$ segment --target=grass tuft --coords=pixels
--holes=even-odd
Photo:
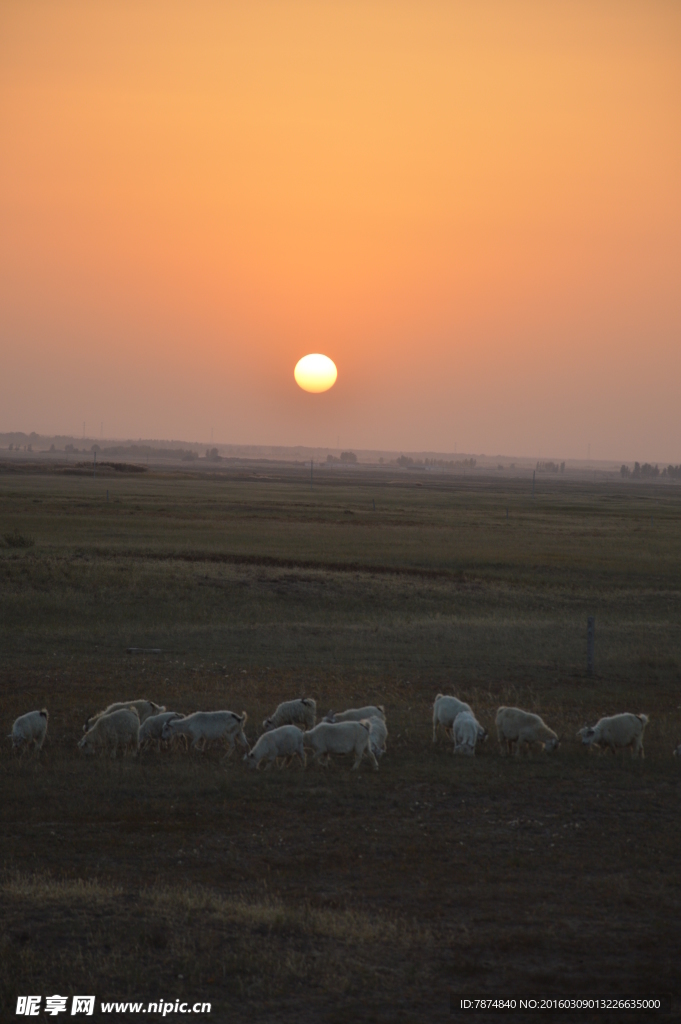
[[[14,531],[6,533],[3,536],[4,541],[9,547],[16,548],[27,548],[35,546],[35,539],[28,535],[20,533],[16,527]]]

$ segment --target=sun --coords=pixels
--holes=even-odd
[[[313,393],[319,393],[327,391],[335,384],[337,377],[337,368],[333,361],[325,355],[314,353],[305,356],[299,360],[294,369],[294,376],[297,383],[303,390]]]

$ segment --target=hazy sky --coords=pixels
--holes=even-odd
[[[82,432],[120,437],[186,438],[227,442],[443,450],[578,457],[633,458],[681,461],[681,2],[446,0],[293,0],[50,2],[2,0],[0,24],[0,430]],[[331,356],[339,368],[338,384],[323,396],[303,393],[292,379],[296,360],[315,350]]]

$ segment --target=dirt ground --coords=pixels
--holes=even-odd
[[[211,1002],[210,1020],[246,1022],[436,1021],[450,1019],[450,993],[480,996],[675,996],[677,1010],[670,1015],[565,1013],[537,1018],[571,1021],[681,1019],[680,765],[670,752],[681,739],[678,661],[678,538],[663,559],[672,569],[648,571],[621,588],[622,622],[610,620],[613,638],[652,599],[667,608],[671,648],[638,649],[630,671],[587,678],[571,664],[548,664],[529,649],[524,673],[508,618],[484,566],[466,568],[470,596],[458,592],[456,609],[433,608],[431,617],[466,633],[465,604],[489,600],[491,636],[508,638],[496,661],[449,678],[428,655],[427,601],[444,602],[438,577],[397,576],[390,591],[376,589],[375,577],[354,569],[335,593],[335,613],[324,612],[336,667],[307,654],[291,667],[295,645],[284,648],[280,664],[272,641],[260,662],[252,646],[201,659],[201,641],[211,630],[202,618],[193,640],[186,627],[205,590],[205,562],[167,585],[178,606],[164,617],[166,636],[178,625],[175,652],[127,654],[133,636],[151,645],[157,626],[143,606],[155,600],[142,558],[126,569],[82,541],[79,556],[57,540],[43,541],[35,522],[36,545],[25,552],[2,550],[4,609],[25,609],[6,630],[0,677],[0,715],[6,735],[16,714],[45,704],[50,710],[48,741],[40,758],[12,757],[7,743],[0,758],[2,785],[0,1015],[14,1020],[17,994],[92,993],[102,1000]],[[250,774],[240,760],[222,762],[218,750],[196,755],[151,752],[118,761],[81,758],[75,746],[86,717],[114,699],[146,696],[179,711],[221,707],[248,711],[247,736],[254,741],[262,719],[283,698],[304,693],[317,699],[320,712],[374,700],[385,705],[390,735],[380,769],[351,772],[349,763]],[[454,757],[444,737],[432,744],[431,701],[444,688],[468,700],[491,731],[497,706],[512,703],[538,710],[565,739],[557,755],[502,759],[493,734],[476,759]],[[578,727],[616,709],[647,712],[646,760],[586,754],[574,738]],[[283,607],[299,616],[284,626],[291,634],[320,612],[319,591],[274,581],[261,569],[262,588],[243,613],[254,630],[280,626]],[[535,600],[522,567],[512,569],[520,626],[567,632],[558,589]],[[370,661],[372,637],[399,634],[401,618],[425,646],[396,667],[394,656]],[[84,609],[90,585],[79,576],[83,559],[107,584],[91,595],[100,608],[89,643],[79,615],[64,626],[57,605]],[[1,525],[25,524],[31,488],[14,482],[0,497]],[[601,566],[590,600],[603,599],[616,584]],[[342,643],[353,629],[359,631],[357,670]],[[100,1015],[101,1020],[155,1020],[142,1012]],[[118,597],[133,623],[104,615]],[[580,585],[566,550],[572,598]],[[226,625],[247,627],[231,604]],[[416,625],[403,611],[413,600],[420,606]],[[66,584],[54,566],[70,558]],[[505,1014],[506,1021],[531,1019],[525,1014]],[[499,1016],[476,1014],[479,1024]]]

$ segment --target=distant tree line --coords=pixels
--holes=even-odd
[[[661,470],[657,464],[643,463],[635,462],[633,469],[623,463],[619,472],[623,478],[644,479],[654,479],[660,477],[665,477],[675,479],[681,479],[681,464],[676,466],[670,464]]]
[[[106,461],[101,461],[97,463],[97,471],[108,468],[118,472],[131,473],[143,473],[148,471],[148,466],[135,463],[129,463]],[[93,468],[93,464],[88,461],[80,461],[75,463],[76,468],[81,469],[86,469],[89,473]]]
[[[476,459],[471,457],[463,460],[457,460],[431,459],[427,458],[423,460],[402,455],[391,463],[404,467],[415,466],[428,466],[454,470],[454,469],[473,468],[476,466]]]
[[[414,468],[437,467],[452,470],[471,469],[476,466],[476,459],[472,457],[460,460],[428,459],[415,459],[409,456],[402,455],[390,461],[389,465],[395,465],[405,468]],[[355,464],[359,461],[353,451],[342,451],[339,457],[331,454],[327,455],[326,460],[328,464],[336,463]],[[380,458],[379,463],[383,464],[384,460]]]
[[[96,443],[91,446],[90,451],[104,457],[120,456],[137,457],[150,457],[156,459],[173,459],[191,461],[199,458],[199,454],[194,451],[185,449],[157,448],[147,445],[112,446],[103,448]],[[206,451],[206,458],[211,459],[219,458],[216,448]],[[75,452],[79,451],[72,444],[68,444],[64,447],[66,452]]]
[[[2,435],[5,440],[12,439],[8,445],[8,450],[15,450],[18,452],[23,449],[31,452],[33,451],[33,443],[39,441],[40,436],[34,431],[29,434],[22,432],[14,432]]]
[[[339,458],[330,454],[327,455],[327,463],[334,463],[339,462],[345,464],[356,464],[358,461],[356,454],[351,451],[342,451]]]

